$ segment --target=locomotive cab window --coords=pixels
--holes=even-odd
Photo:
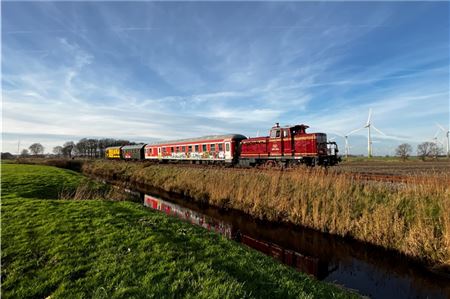
[[[270,136],[272,138],[279,138],[280,136],[280,130],[272,130]]]

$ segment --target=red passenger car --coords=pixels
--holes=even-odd
[[[181,160],[186,161],[205,161],[231,163],[237,162],[239,151],[239,142],[247,138],[245,136],[237,134],[232,134],[228,135],[222,135],[206,136],[197,138],[169,141],[154,144],[150,144],[145,147],[145,159],[173,161]]]
[[[270,135],[266,137],[259,137],[246,139],[241,142],[240,164],[249,166],[263,164],[279,164],[283,165],[304,163],[308,165],[335,165],[338,161],[336,144],[327,142],[327,136],[323,133],[306,133],[307,126],[302,124],[300,125],[280,127],[278,123],[270,129]],[[328,153],[332,146],[333,154]]]

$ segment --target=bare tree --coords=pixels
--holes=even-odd
[[[65,157],[67,157],[71,158],[73,153],[73,151],[75,147],[75,143],[72,141],[67,141],[69,142],[65,142],[62,148],[62,152]]]
[[[443,148],[437,144],[435,143],[433,143],[430,150],[430,155],[435,159],[437,159],[438,156],[442,154],[443,154]]]
[[[402,160],[406,160],[410,155],[412,151],[412,149],[411,145],[407,144],[408,143],[403,143],[398,146],[396,150],[396,155],[402,158]]]
[[[97,157],[99,152],[100,152],[100,143],[98,139],[91,139],[83,138],[76,144],[76,148],[79,152],[81,156],[89,157],[92,158]]]
[[[79,141],[76,145],[76,147],[81,157],[82,156],[87,156],[87,140],[88,139],[84,138],[80,140]]]
[[[37,155],[44,152],[44,147],[39,143],[36,143],[32,144],[29,148],[30,152],[34,155]]]
[[[87,139],[87,142],[88,156],[91,158],[95,157],[96,149],[97,151],[98,140],[94,139]]]
[[[61,146],[57,146],[53,148],[53,153],[58,156],[62,156],[63,152],[63,147]]]
[[[98,142],[99,148],[99,157],[104,157],[105,155],[105,149],[108,145],[108,140],[110,139],[99,139],[99,144]]]
[[[422,160],[425,160],[426,157],[432,157],[437,158],[438,155],[442,152],[442,148],[439,147],[436,143],[432,142],[423,142],[417,146],[417,155],[421,157]]]

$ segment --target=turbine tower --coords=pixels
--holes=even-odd
[[[367,122],[365,128],[369,129],[368,130],[368,156],[369,158],[372,157],[372,148],[371,131],[371,125],[370,121],[371,121],[372,110],[370,107],[369,112],[369,114]]]
[[[347,160],[349,153],[349,147],[348,138],[349,134],[348,134],[344,136],[345,142],[345,156]]]
[[[372,157],[372,147],[371,128],[372,128],[379,133],[384,136],[386,136],[386,134],[385,134],[377,128],[371,123],[372,110],[370,107],[368,118],[366,124],[362,127],[352,131],[346,135],[348,136],[349,135],[355,133],[363,129],[367,128],[368,132],[367,140],[368,156],[369,158]]]
[[[361,129],[357,129],[352,131],[351,131],[344,136],[343,136],[345,140],[345,150],[346,158],[348,158],[350,146],[349,145],[348,138],[351,134],[355,133]]]
[[[450,153],[449,150],[450,146],[450,142],[449,137],[450,131],[448,128],[447,130],[442,126],[440,124],[436,123],[436,124],[440,130],[442,130],[445,134],[447,140],[446,145],[446,153],[447,157],[450,157]]]

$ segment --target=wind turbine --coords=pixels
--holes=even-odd
[[[372,110],[370,107],[368,118],[366,124],[362,127],[352,131],[351,132],[347,134],[347,136],[363,129],[367,128],[368,130],[368,152],[368,156],[369,158],[372,157],[372,147],[371,128],[372,128],[379,133],[384,136],[386,136],[387,135],[382,132],[371,123]]]
[[[348,158],[350,146],[349,145],[348,138],[350,135],[355,133],[365,128],[363,126],[362,128],[356,129],[351,131],[344,136],[345,140],[345,146],[346,158]]]
[[[345,144],[345,158],[348,158],[350,146],[349,145],[348,139],[349,135],[350,135],[360,130],[361,129],[357,129],[350,132],[345,135],[340,134],[335,132],[334,134],[335,134],[343,138],[344,138]]]
[[[442,126],[440,124],[436,123],[436,124],[440,130],[441,130],[447,135],[445,135],[447,140],[446,145],[446,151],[447,157],[450,157],[449,146],[450,148],[450,142],[449,137],[450,131],[448,128],[447,130]],[[437,139],[437,135],[438,135],[437,133],[436,137]]]

